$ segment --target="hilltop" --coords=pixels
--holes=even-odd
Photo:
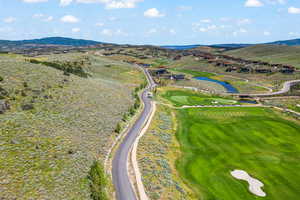
[[[77,46],[87,46],[91,45],[104,44],[101,42],[99,42],[91,40],[77,39],[61,37],[49,37],[45,38],[28,40],[11,41],[9,40],[0,40],[0,45],[6,46],[6,45],[10,46],[29,45],[34,45],[32,44],[39,45],[58,45]]]

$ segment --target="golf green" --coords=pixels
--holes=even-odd
[[[199,199],[210,200],[251,200],[255,199],[278,200],[295,200],[300,198],[300,125],[295,122],[285,119],[281,115],[268,108],[198,108],[196,109],[186,109],[177,111],[178,128],[177,137],[181,145],[182,153],[181,157],[177,162],[177,168],[180,174],[185,181],[198,195]],[[243,181],[235,179],[229,173],[236,169],[244,170],[253,177],[263,182],[264,184],[263,190],[267,193],[267,197],[258,197],[249,192],[247,183]]]

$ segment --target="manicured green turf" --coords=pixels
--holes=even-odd
[[[239,104],[234,100],[228,99],[217,97],[219,96],[210,96],[190,91],[178,90],[169,90],[162,94],[162,98],[163,97],[170,101],[173,105],[177,106],[190,105],[188,106],[199,105],[220,105]]]
[[[179,125],[177,137],[181,145],[182,151],[182,156],[177,162],[177,168],[180,174],[186,181],[199,195],[199,199],[210,200],[251,200],[255,199],[278,200],[294,200],[299,199],[300,193],[300,125],[282,118],[279,114],[270,109],[264,108],[202,108],[200,109],[188,109],[177,111],[177,117]],[[251,176],[257,178],[265,184],[263,189],[267,193],[267,197],[263,198],[255,196],[248,191],[248,183],[234,179],[230,174],[230,170],[238,169],[247,171]]]
[[[215,74],[207,72],[204,72],[192,70],[184,69],[174,68],[169,70],[171,70],[171,71],[184,73],[192,75],[194,77],[209,77],[207,78],[214,76],[215,76]]]

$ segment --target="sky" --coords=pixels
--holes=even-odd
[[[295,0],[0,0],[0,39],[7,40],[14,40],[31,39],[56,36],[86,39],[123,44],[181,45],[194,44],[250,43],[257,43],[300,38],[300,0]]]

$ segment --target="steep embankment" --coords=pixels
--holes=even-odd
[[[123,114],[128,111],[133,102],[132,92],[142,81],[142,74],[132,66],[118,62],[92,56],[84,56],[80,54],[65,54],[38,58],[52,62],[56,60],[73,60],[81,62],[83,57],[90,63],[83,69],[89,73],[90,77],[86,78],[64,72],[54,68],[40,64],[33,64],[25,61],[23,57],[6,55],[0,56],[0,76],[4,79],[0,84],[3,98],[8,102],[11,108],[4,113],[0,115],[0,145],[1,149],[0,164],[0,199],[90,199],[89,183],[87,179],[88,172],[94,160],[98,158],[104,158],[107,151],[116,135],[114,131],[118,122],[122,119]]]
[[[252,46],[239,49],[225,52],[225,54],[236,57],[240,57],[246,59],[257,60],[266,61],[272,63],[285,64],[289,64],[294,66],[300,68],[300,61],[299,57],[300,53],[300,46],[296,46],[274,45],[254,45],[256,46]]]

